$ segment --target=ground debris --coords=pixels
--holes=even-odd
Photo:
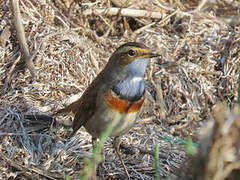
[[[156,58],[151,62],[146,74],[147,96],[145,104],[137,124],[122,138],[122,142],[129,148],[123,148],[123,159],[129,170],[130,175],[135,179],[154,179],[154,161],[153,154],[156,144],[160,145],[160,173],[161,178],[181,179],[183,170],[188,162],[184,144],[174,141],[184,142],[189,135],[194,141],[198,141],[198,131],[212,115],[212,109],[219,101],[233,104],[237,97],[240,45],[239,23],[235,17],[239,10],[239,1],[220,1],[162,1],[140,0],[135,3],[123,4],[125,8],[161,13],[163,18],[159,18],[148,16],[125,16],[116,1],[98,0],[70,1],[37,1],[21,0],[19,4],[30,52],[41,44],[33,63],[38,73],[38,79],[33,79],[29,71],[24,72],[20,71],[13,72],[9,88],[4,85],[11,67],[20,65],[15,61],[19,55],[20,49],[11,22],[10,1],[0,1],[0,121],[0,179],[15,178],[29,179],[29,177],[36,179],[48,179],[69,176],[73,178],[78,178],[84,166],[83,158],[91,155],[91,138],[84,128],[80,130],[76,136],[68,139],[71,128],[57,123],[51,116],[55,111],[65,106],[74,95],[79,97],[102,69],[115,49],[125,42],[136,41],[144,43],[155,52],[160,53],[161,57]],[[217,140],[227,136],[230,140],[224,141],[218,155],[222,153],[226,159],[220,158],[211,165],[207,174],[212,177],[218,175],[217,163],[223,163],[223,170],[221,175],[229,175],[232,169],[238,169],[238,164],[230,164],[239,156],[234,153],[233,147],[240,149],[236,141],[238,124],[232,126],[234,122],[226,120],[227,124],[223,126],[223,130],[214,130],[213,140]],[[112,142],[109,138],[104,147],[105,162],[98,170],[99,179],[124,179],[124,172],[112,147]],[[89,10],[116,8],[120,11],[115,15],[91,13],[87,15],[83,14]],[[232,114],[234,119],[238,118],[238,114],[234,109],[233,113],[224,107],[222,113]],[[58,122],[72,121],[71,115],[58,118]],[[229,156],[225,157],[226,147],[229,147]],[[17,162],[16,168],[12,166],[11,162]],[[219,62],[223,64],[222,68],[218,68]],[[42,118],[28,118],[35,115]],[[193,177],[189,170],[188,176]],[[222,124],[217,121],[215,125]],[[3,155],[8,161],[4,160]]]

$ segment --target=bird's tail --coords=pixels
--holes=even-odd
[[[53,115],[56,116],[62,114],[70,113],[71,111],[71,106],[70,105],[63,108],[56,111]]]
[[[71,113],[75,114],[76,113],[79,106],[80,101],[76,100],[78,101],[76,101],[65,107],[61,109],[56,111],[53,115],[56,116],[61,114],[65,114],[73,112]]]

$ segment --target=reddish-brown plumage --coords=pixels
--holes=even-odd
[[[125,100],[121,99],[114,95],[112,94],[114,93],[110,92],[105,96],[105,103],[107,106],[107,107],[115,110],[119,112],[120,113],[133,113],[139,111],[144,101],[145,97],[144,95],[140,100],[132,102]]]

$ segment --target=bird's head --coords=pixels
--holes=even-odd
[[[119,65],[122,67],[127,68],[127,70],[130,75],[137,76],[143,76],[147,65],[150,58],[156,57],[160,55],[158,54],[154,54],[149,48],[144,45],[140,43],[134,42],[128,42],[130,43],[126,43],[121,46],[115,51],[110,59],[110,61],[114,62],[114,63]]]
[[[128,65],[137,60],[142,59],[148,59],[159,56],[159,54],[153,54],[151,50],[143,44],[135,42],[130,42],[122,45],[118,48],[116,50],[113,54],[111,58],[111,60],[115,61],[119,64],[123,66],[124,66]]]

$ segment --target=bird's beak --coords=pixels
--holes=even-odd
[[[158,54],[150,53],[149,55],[149,59],[150,58],[161,56],[162,55]]]

